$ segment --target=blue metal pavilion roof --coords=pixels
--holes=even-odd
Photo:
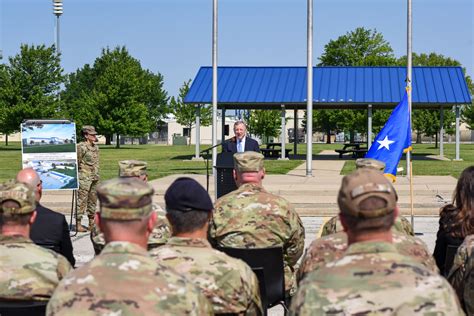
[[[313,76],[313,99],[315,108],[354,108],[370,104],[381,107],[390,107],[399,103],[404,92],[405,87],[406,67],[314,67]],[[279,108],[283,103],[290,108],[306,108],[306,67],[218,67],[218,102],[220,107],[231,108]],[[471,102],[471,97],[469,93],[462,69],[458,67],[413,67],[413,90],[412,101],[414,107],[427,107],[438,108],[442,105],[466,104]],[[185,99],[185,103],[212,103],[212,67],[201,67],[195,78]]]

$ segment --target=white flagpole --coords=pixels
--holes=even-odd
[[[217,144],[217,78],[217,33],[218,23],[217,25],[218,5],[217,0],[213,0],[213,22],[212,49],[212,72],[213,76],[212,85],[212,146],[214,147],[212,150],[212,166],[214,178],[214,185],[215,197],[217,197],[217,173],[215,169],[217,158],[217,147],[215,147]]]
[[[411,137],[411,132],[412,92],[412,1],[408,0],[407,11],[407,69],[406,86],[407,92],[410,121],[410,131],[408,137]],[[412,165],[411,162],[411,152],[407,151],[406,155],[407,171],[407,176],[409,177],[410,185],[410,193],[411,215],[411,224],[414,231],[414,220],[413,197]]]
[[[311,178],[312,174],[312,134],[313,92],[313,68],[312,63],[313,29],[313,0],[307,0],[307,118],[306,122],[307,134],[307,144],[306,167],[306,176]]]

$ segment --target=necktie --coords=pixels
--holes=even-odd
[[[240,154],[242,151],[242,143],[239,139],[238,144],[237,150]]]

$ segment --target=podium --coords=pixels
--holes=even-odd
[[[217,159],[215,168],[216,168],[217,179],[216,180],[216,191],[217,199],[224,195],[237,189],[237,186],[234,180],[233,175],[234,164],[233,159],[233,153],[229,152],[222,152],[217,155]]]

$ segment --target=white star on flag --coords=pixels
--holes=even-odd
[[[389,145],[395,142],[396,141],[393,141],[389,140],[387,134],[384,139],[382,141],[378,140],[376,141],[380,144],[377,150],[379,150],[383,147],[384,147],[388,150],[390,150]]]

